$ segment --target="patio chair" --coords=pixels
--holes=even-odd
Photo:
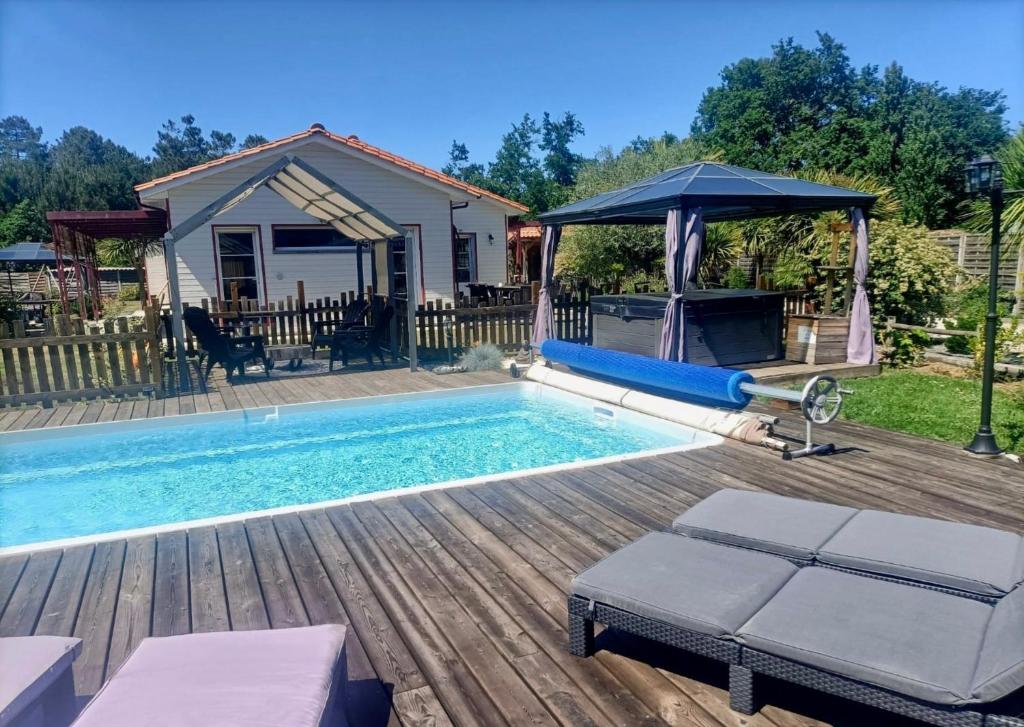
[[[236,369],[240,376],[245,373],[245,364],[250,361],[261,362],[268,377],[273,364],[265,354],[262,336],[230,336],[214,325],[208,313],[200,308],[188,307],[183,314],[184,321],[197,340],[202,350],[201,362],[205,356],[205,369],[201,381],[206,382],[214,365],[219,364],[225,369],[229,382]]]
[[[315,358],[318,347],[330,348],[337,333],[362,324],[370,307],[369,301],[362,296],[347,305],[343,312],[343,318],[339,321],[314,321],[311,339],[312,356]]]
[[[370,368],[374,367],[373,359],[375,355],[379,358],[382,366],[386,365],[382,346],[387,340],[391,321],[394,315],[394,307],[388,303],[376,317],[372,326],[354,326],[342,331],[338,331],[332,340],[330,354],[329,370],[333,371],[334,362],[340,358],[344,366],[348,366],[349,358],[353,356],[365,356]]]

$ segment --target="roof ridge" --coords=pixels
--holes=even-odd
[[[434,180],[480,197],[486,197],[528,213],[529,208],[525,205],[479,187],[455,178],[361,140],[355,135],[343,136],[325,129],[318,123],[308,129],[215,159],[134,186],[135,191],[144,191],[168,182],[183,178],[192,174],[273,149],[298,140],[316,135],[321,135],[330,140],[361,151]]]

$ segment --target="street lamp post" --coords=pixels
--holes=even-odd
[[[985,195],[989,197],[992,213],[992,229],[988,299],[988,309],[985,321],[985,347],[982,368],[982,396],[980,422],[972,442],[965,449],[972,454],[982,456],[998,456],[1004,452],[997,444],[991,425],[996,335],[1000,322],[997,310],[1001,231],[1001,214],[1003,206],[1003,183],[1000,163],[988,155],[972,161],[965,167],[966,191],[972,195]]]

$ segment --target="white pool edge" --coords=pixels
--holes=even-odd
[[[453,488],[579,469],[715,446],[724,441],[720,435],[698,430],[708,441],[697,442],[589,459],[444,481],[406,486],[330,500],[249,511],[122,530],[0,547],[0,557],[52,550],[146,536],[293,513],[321,510],[343,505]],[[590,401],[617,409],[623,408],[533,382],[520,380],[498,384],[489,384],[428,391],[311,402],[219,412],[207,412],[146,419],[83,424],[52,428],[0,433],[0,440],[19,441],[35,439],[52,439],[96,433],[111,428],[115,430],[136,430],[168,426],[167,419],[184,425],[197,416],[209,421],[253,418],[261,413],[278,415],[282,409],[294,413],[322,408],[365,405],[374,400],[398,401],[412,399],[442,398],[469,393],[484,393],[513,386],[524,388],[528,387]],[[675,427],[685,426],[650,415],[630,412],[645,419],[659,420]]]

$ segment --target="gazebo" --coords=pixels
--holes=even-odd
[[[682,292],[696,286],[706,223],[830,211],[849,211],[854,238],[853,275],[855,288],[846,360],[859,363],[875,362],[874,338],[865,284],[868,271],[868,233],[866,213],[876,200],[876,196],[852,190],[713,162],[698,162],[672,169],[630,185],[558,208],[538,216],[543,225],[541,285],[532,342],[537,345],[550,337],[554,328],[552,297],[555,257],[563,225],[665,225],[666,274],[670,298],[666,310],[658,353],[661,359],[686,361],[684,319],[681,312]]]

